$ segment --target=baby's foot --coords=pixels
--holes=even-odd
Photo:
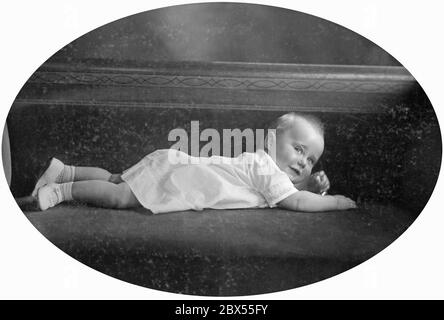
[[[64,163],[59,160],[53,157],[50,163],[50,164],[46,170],[42,175],[37,182],[33,191],[31,195],[34,197],[36,197],[39,189],[44,186],[51,183],[58,183],[62,182],[61,179],[62,174],[64,167]]]
[[[39,209],[43,211],[55,206],[56,205],[62,202],[64,199],[60,185],[55,183],[51,183],[51,184],[46,185],[38,189],[37,195],[38,205]]]

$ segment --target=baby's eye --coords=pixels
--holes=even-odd
[[[303,149],[299,146],[295,146],[294,148],[298,153],[302,153],[303,151]]]
[[[314,160],[310,158],[307,159],[307,160],[309,164],[313,166],[314,164]]]

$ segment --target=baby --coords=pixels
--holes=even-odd
[[[322,124],[315,117],[292,113],[279,117],[266,138],[266,148],[253,153],[245,152],[234,158],[217,156],[207,157],[194,157],[175,149],[158,150],[146,156],[138,163],[121,174],[113,174],[101,168],[69,166],[54,158],[47,169],[38,181],[32,194],[37,199],[40,210],[45,210],[64,201],[77,200],[96,206],[111,208],[129,208],[142,206],[156,213],[189,210],[251,208],[278,207],[296,211],[312,212],[356,208],[355,201],[340,195],[324,195],[330,186],[327,176],[322,171],[312,175],[312,169],[322,155],[324,148],[324,133]]]

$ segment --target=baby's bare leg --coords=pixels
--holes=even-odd
[[[112,174],[108,171],[104,169],[96,167],[75,167],[75,172],[74,181],[95,180],[99,180],[108,181],[117,184],[124,182],[121,178],[121,174]]]
[[[94,180],[99,180],[108,181],[112,175],[110,172],[104,169],[96,167],[85,167],[75,166],[74,182],[75,181]]]
[[[118,208],[120,209],[138,207],[141,205],[132,192],[127,183],[124,182],[119,184],[115,184],[107,181],[99,180],[91,180],[87,181],[78,181],[73,183],[72,188],[72,195],[73,199],[91,204],[95,206],[109,208]]]

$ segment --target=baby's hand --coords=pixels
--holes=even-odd
[[[309,178],[307,186],[309,192],[310,191],[314,193],[323,194],[327,192],[330,187],[330,183],[328,178],[324,171],[320,171],[311,175]]]
[[[357,208],[356,202],[351,199],[341,195],[333,195],[337,202],[337,209],[340,210],[345,210],[350,209]]]

